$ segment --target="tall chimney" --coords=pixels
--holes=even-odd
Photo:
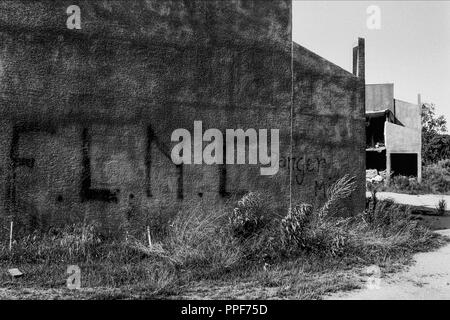
[[[353,75],[357,76],[357,71],[358,55],[358,46],[354,46],[356,47],[353,47]]]
[[[365,79],[365,42],[364,38],[358,38],[358,44],[357,46],[353,48],[353,74],[358,77],[364,79]]]
[[[358,77],[364,79],[365,79],[365,42],[364,38],[358,38]]]

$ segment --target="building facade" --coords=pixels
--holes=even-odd
[[[420,183],[422,175],[421,165],[422,163],[421,152],[421,106],[420,95],[418,95],[418,103],[415,104],[399,100],[394,98],[394,84],[371,84],[366,86],[366,124],[367,128],[366,145],[366,157],[367,169],[386,170],[387,184],[391,175],[398,175],[415,176]]]
[[[157,228],[166,224],[176,214],[192,203],[213,207],[231,196],[259,190],[270,192],[278,203],[287,207],[292,193],[295,202],[304,201],[318,205],[326,199],[326,188],[345,173],[357,177],[358,189],[348,203],[349,215],[364,209],[364,79],[347,72],[298,45],[294,45],[294,58],[291,49],[291,4],[289,0],[270,1],[252,0],[211,1],[196,0],[160,1],[137,1],[26,1],[4,2],[0,4],[1,41],[0,60],[0,137],[0,202],[3,217],[29,229],[96,219],[105,226],[121,224],[130,216],[140,216],[144,224]],[[180,127],[193,133],[194,121],[201,121],[204,129],[279,129],[279,172],[273,176],[261,176],[259,166],[214,164],[175,165],[171,159],[171,133]],[[67,8],[72,5],[80,7],[81,29],[69,29]],[[290,179],[289,162],[294,166],[294,179]]]

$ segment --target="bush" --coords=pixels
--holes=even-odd
[[[316,208],[304,203],[293,206],[284,217],[277,215],[277,209],[270,198],[260,193],[248,193],[235,204],[228,203],[219,208],[207,209],[196,203],[188,204],[171,222],[166,237],[150,246],[141,239],[130,237],[121,240],[104,238],[95,225],[74,225],[61,229],[54,229],[44,234],[34,233],[28,237],[18,238],[14,244],[12,254],[8,251],[6,245],[0,247],[0,260],[5,265],[23,266],[27,268],[30,264],[37,265],[35,275],[27,276],[26,281],[35,280],[50,286],[60,285],[65,275],[64,267],[70,264],[78,264],[83,270],[83,278],[89,286],[110,285],[116,287],[133,284],[145,290],[148,286],[152,292],[165,292],[193,280],[206,279],[226,279],[226,275],[250,274],[272,264],[284,265],[298,261],[313,266],[315,271],[341,265],[347,266],[381,264],[391,259],[408,258],[412,253],[437,247],[440,243],[434,234],[411,218],[410,208],[387,200],[377,201],[375,196],[367,201],[367,209],[355,217],[344,218],[337,213],[342,212],[341,202],[350,197],[355,188],[354,179],[345,175],[327,190],[328,198],[322,207]],[[29,270],[24,269],[25,273],[32,274]]]
[[[229,219],[229,225],[233,233],[236,238],[245,239],[261,231],[266,225],[269,220],[267,195],[257,192],[250,192],[242,197],[242,199],[238,201],[237,207],[235,207],[232,214]]]
[[[446,193],[450,191],[450,160],[443,160],[438,162],[438,163],[426,166],[423,173],[423,183],[426,187],[431,193]]]
[[[323,206],[318,213],[319,217],[322,217],[326,215],[330,215],[335,214],[339,212],[340,206],[343,200],[347,199],[354,191],[356,187],[355,181],[355,177],[351,177],[348,175],[346,175],[336,181],[327,191],[327,196],[328,196],[327,200]]]
[[[422,194],[426,193],[441,194],[450,193],[450,159],[442,160],[437,163],[428,165],[423,168],[422,177],[422,182],[418,184],[416,177],[408,177],[399,175],[397,176],[392,176],[390,186],[384,187],[380,187],[380,190],[398,192],[404,192],[412,194]]]
[[[410,206],[395,203],[393,200],[389,199],[382,200],[370,199],[369,203],[362,217],[369,227],[373,229],[377,229],[383,232],[387,230],[393,231],[398,231],[411,221],[411,210]],[[372,201],[376,201],[375,205]]]
[[[188,267],[199,268],[209,268],[213,270],[224,268],[228,268],[240,261],[242,255],[240,249],[232,235],[227,224],[227,213],[224,207],[218,210],[207,210],[197,204],[188,207],[185,211],[178,214],[171,225],[165,247],[168,254],[177,267],[182,268]]]
[[[289,249],[306,248],[307,244],[306,243],[308,228],[310,226],[312,211],[312,206],[308,204],[301,204],[289,209],[287,216],[282,219],[281,223],[282,237],[283,243],[285,248],[289,250]]]
[[[344,226],[348,220],[334,215],[340,211],[340,203],[351,195],[355,189],[355,185],[354,178],[347,175],[340,179],[328,189],[328,199],[320,209],[313,211],[311,205],[305,204],[301,204],[296,206],[290,210],[287,215],[281,222],[282,228],[283,249],[289,256],[297,255],[303,251],[310,252],[321,255],[326,255],[337,256],[343,253],[348,243],[348,235]]]
[[[445,200],[446,199],[441,199],[438,203],[438,204],[436,208],[436,214],[440,215],[444,215],[446,211],[447,204]]]

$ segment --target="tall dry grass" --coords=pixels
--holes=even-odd
[[[282,215],[271,197],[259,192],[251,192],[238,201],[232,200],[219,208],[207,209],[197,203],[191,203],[170,222],[166,236],[151,245],[144,241],[130,236],[126,239],[104,239],[95,225],[76,225],[42,234],[36,233],[16,240],[11,253],[4,242],[0,247],[0,264],[8,267],[21,266],[28,275],[25,284],[39,283],[45,286],[61,285],[66,277],[64,267],[71,263],[82,266],[85,285],[141,288],[150,295],[175,293],[191,281],[203,279],[238,279],[243,276],[254,277],[268,266],[282,268],[291,261],[303,261],[314,272],[339,268],[375,264],[381,265],[409,259],[413,253],[432,249],[442,244],[444,240],[412,219],[409,208],[392,202],[369,199],[366,210],[355,217],[344,218],[334,213],[340,212],[342,202],[353,194],[355,185],[353,177],[345,176],[337,181],[327,192],[328,198],[322,207],[314,210],[310,204],[300,203]],[[0,276],[0,283],[9,280]],[[270,279],[261,277],[268,284]]]

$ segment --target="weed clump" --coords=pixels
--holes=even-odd
[[[438,205],[436,207],[436,214],[441,216],[444,215],[447,209],[447,204],[445,199],[441,199],[440,201],[439,199]]]
[[[234,236],[238,238],[245,239],[257,233],[263,229],[268,222],[267,206],[267,198],[261,192],[251,192],[241,197],[229,218],[229,226],[231,229]]]
[[[291,279],[274,280],[271,275],[285,274],[289,277],[290,272],[282,272],[282,266],[291,265],[296,270],[291,277],[297,277],[299,272],[323,271],[338,267],[342,268],[375,264],[381,266],[397,261],[408,261],[413,253],[438,247],[443,241],[435,234],[411,218],[411,208],[388,200],[376,200],[376,189],[366,203],[366,210],[355,216],[345,218],[345,202],[355,190],[356,186],[353,177],[344,176],[327,190],[327,199],[321,207],[314,207],[307,203],[299,203],[288,209],[279,208],[271,197],[261,192],[250,192],[238,200],[232,199],[219,208],[209,209],[197,203],[190,203],[170,222],[165,237],[149,243],[129,235],[125,239],[107,238],[96,224],[77,224],[43,233],[35,233],[16,239],[10,252],[7,245],[0,245],[0,264],[11,266],[24,266],[24,272],[32,274],[26,281],[37,282],[44,286],[53,287],[63,282],[65,274],[64,266],[77,263],[82,269],[85,286],[104,286],[141,288],[148,296],[176,293],[182,285],[197,280],[224,279],[263,272],[267,275],[255,277],[273,285],[290,283]],[[300,260],[303,267],[294,267]]]

